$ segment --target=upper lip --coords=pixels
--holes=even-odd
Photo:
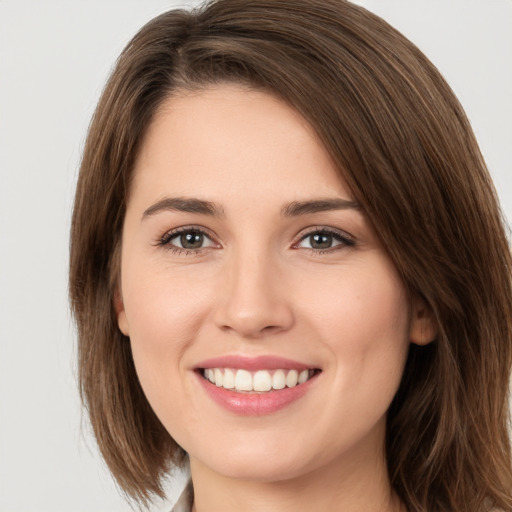
[[[278,356],[266,355],[257,356],[235,355],[225,355],[212,358],[202,361],[195,365],[195,369],[223,368],[243,369],[249,371],[266,370],[289,369],[304,370],[317,368],[316,366],[290,359]]]

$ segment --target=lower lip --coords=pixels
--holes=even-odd
[[[240,415],[249,416],[256,416],[270,414],[278,411],[286,407],[299,399],[308,392],[316,379],[319,375],[315,375],[306,382],[297,386],[280,390],[276,390],[264,393],[238,393],[215,385],[203,377],[200,373],[195,372],[203,388],[210,397],[220,406],[229,411]]]

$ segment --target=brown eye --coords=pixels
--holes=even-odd
[[[323,233],[317,233],[309,236],[309,243],[311,248],[316,249],[327,249],[333,246],[333,236],[329,234]]]
[[[186,229],[176,232],[172,232],[163,237],[160,243],[160,245],[172,247],[178,250],[181,249],[191,251],[197,251],[205,248],[214,246],[214,244],[210,237],[200,230],[194,229]]]
[[[199,232],[190,232],[179,235],[179,239],[181,248],[190,249],[196,249],[202,247],[204,240],[204,235]]]
[[[323,251],[331,249],[354,246],[354,241],[346,235],[344,235],[336,231],[324,230],[318,230],[309,233],[304,236],[297,245],[298,248],[303,248],[318,251]]]

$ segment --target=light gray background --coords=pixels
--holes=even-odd
[[[198,4],[158,0],[61,0],[0,0],[0,512],[118,512],[131,510],[117,490],[98,455],[77,398],[74,335],[68,312],[66,291],[69,218],[79,159],[88,123],[109,70],[124,45],[142,24],[157,14],[174,6]],[[361,0],[357,1],[385,18],[421,47],[447,78],[467,111],[496,184],[507,218],[512,219],[512,174],[510,152],[512,137],[512,0]],[[152,511],[170,510],[170,503],[157,503]],[[179,492],[180,482],[171,487],[171,496]]]

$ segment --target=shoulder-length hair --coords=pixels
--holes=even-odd
[[[81,391],[101,452],[120,486],[130,496],[144,503],[154,494],[161,495],[163,475],[184,460],[184,452],[168,434],[149,406],[136,376],[129,342],[119,331],[113,304],[119,274],[121,234],[134,163],[145,133],[161,103],[177,90],[199,89],[228,81],[268,91],[292,106],[311,124],[384,244],[411,296],[416,294],[426,301],[439,326],[438,339],[425,347],[411,345],[403,380],[387,416],[386,453],[391,484],[410,511],[480,511],[495,507],[512,510],[512,480],[509,435],[508,387],[512,358],[512,324],[511,257],[493,185],[463,109],[438,71],[412,43],[375,15],[344,0],[216,0],[194,11],[174,10],[161,15],[143,27],[123,51],[106,86],[90,126],[78,180],[71,230],[70,298],[78,329],[79,378]]]

